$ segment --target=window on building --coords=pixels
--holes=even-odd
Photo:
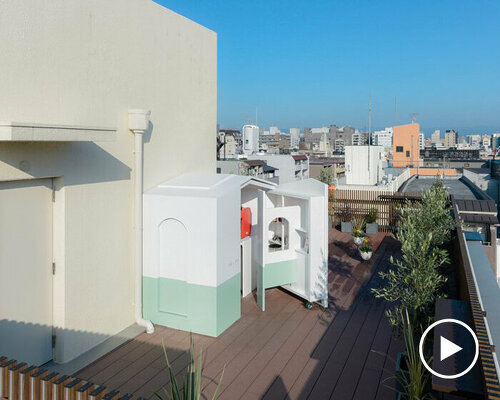
[[[406,151],[406,157],[410,157],[410,151]]]
[[[402,153],[403,151],[403,146],[396,146],[396,152]]]

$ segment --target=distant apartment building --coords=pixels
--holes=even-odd
[[[322,127],[320,128],[305,128],[304,131],[304,139],[306,143],[317,143],[321,140],[321,136],[326,133],[327,135],[329,132],[329,128],[327,127]]]
[[[217,173],[222,174],[228,174],[244,176],[250,176],[268,180],[275,183],[279,183],[277,176],[277,168],[268,166],[264,160],[256,159],[252,160],[244,159],[238,160],[234,159],[232,160],[221,160],[217,161]]]
[[[352,135],[351,144],[353,146],[362,146],[368,143],[368,133],[364,132],[365,133],[357,132]]]
[[[419,165],[420,137],[420,127],[418,123],[412,123],[405,125],[401,125],[393,127],[393,167],[415,167]]]
[[[500,146],[500,133],[496,133],[492,135],[492,141],[491,146],[493,151],[496,151]]]
[[[485,150],[491,149],[492,139],[490,135],[482,135],[481,144],[482,144],[482,148]]]
[[[419,149],[421,150],[425,149],[425,138],[424,133],[420,132],[419,135]]]
[[[300,129],[298,128],[290,128],[289,132],[290,134],[290,147],[293,149],[297,149],[299,148],[300,138]]]
[[[441,132],[440,130],[436,130],[432,133],[431,138],[432,144],[437,147],[438,147],[442,146],[443,142],[441,136]]]
[[[444,146],[448,148],[452,147],[456,147],[458,143],[458,132],[454,130],[446,130],[444,140]]]
[[[307,155],[295,155],[273,154],[256,154],[248,156],[249,160],[256,159],[265,161],[268,166],[273,167],[277,169],[276,173],[279,178],[279,183],[281,184],[309,178],[309,161]]]
[[[388,127],[383,130],[373,132],[372,136],[373,144],[375,145],[384,147],[385,149],[392,148],[392,144],[393,132],[392,127]]]
[[[360,132],[358,130],[352,127],[348,126],[338,127],[335,125],[331,125],[329,129],[329,135],[330,141],[332,148],[335,152],[343,153],[345,146],[353,145],[353,141],[356,139],[358,145],[360,141],[358,136],[357,140],[354,136]]]
[[[305,128],[304,133],[304,139],[306,143],[319,143],[321,139],[322,135],[326,133],[328,139],[331,147],[334,152],[341,153],[344,151],[344,147],[353,144],[353,139],[356,143],[356,145],[360,143],[360,138],[358,130],[349,126],[339,127],[335,125],[330,125],[329,127],[315,128]],[[359,135],[355,137],[356,133]]]
[[[220,132],[219,135],[219,142],[220,146],[219,151],[219,159],[234,158],[237,154],[237,141],[232,133]]]
[[[269,129],[269,135],[275,136],[275,135],[280,133],[280,131],[278,127],[276,126],[271,126]]]
[[[375,185],[382,181],[383,173],[384,149],[382,146],[345,146],[345,169],[346,185]]]
[[[482,141],[481,135],[477,134],[473,134],[471,135],[467,135],[466,139],[467,141],[467,142],[471,148],[480,148]]]
[[[420,155],[423,162],[423,167],[444,168],[465,168],[472,167],[476,168],[481,167],[486,162],[480,158],[480,150],[471,148],[467,149],[459,149],[451,148],[441,149],[432,147],[434,148],[428,148],[420,151]]]
[[[313,158],[309,159],[309,170],[310,168],[309,177],[320,180],[322,171],[329,172],[333,180],[337,179],[342,176],[344,176],[345,170],[345,159],[342,157],[338,158],[326,157],[320,158]]]
[[[323,133],[319,145],[319,151],[323,153],[327,153],[331,151],[330,141],[329,141],[326,133]]]

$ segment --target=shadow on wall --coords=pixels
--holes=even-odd
[[[52,336],[53,330],[52,326],[10,320],[4,319],[0,319],[0,356],[5,356],[36,365],[40,365],[51,360],[52,348]],[[62,337],[68,338],[71,342],[92,343],[99,343],[109,338],[109,335],[100,333],[70,330],[62,330],[56,334]]]
[[[50,371],[59,371],[61,377],[65,373],[100,386],[104,386],[109,390],[117,389],[120,393],[120,397],[126,394],[132,394],[137,397],[152,398],[155,392],[163,394],[162,387],[169,388],[169,379],[163,344],[164,343],[168,358],[179,383],[182,383],[185,370],[190,361],[189,344],[189,333],[171,330],[158,326],[155,335],[140,334],[132,341],[126,343],[77,372],[71,373],[50,364],[40,366]],[[12,348],[5,348],[4,338],[14,336],[16,341],[26,347],[26,352],[37,349],[30,349],[30,340],[33,336],[45,331],[46,327],[12,321],[0,320],[0,356],[6,356],[19,362],[27,362],[28,360],[12,352]],[[82,341],[108,338],[107,335],[89,332],[64,330],[65,336],[73,336]],[[196,356],[203,349],[205,337],[193,334]]]
[[[131,168],[93,142],[56,142],[39,143],[29,142],[23,143],[18,142],[14,143],[0,143],[0,162],[4,162],[22,173],[19,178],[6,177],[8,180],[17,179],[57,177],[64,176],[64,186],[78,185],[125,180],[129,180],[131,176]],[[148,130],[150,138],[152,127]],[[0,180],[6,179],[0,175]]]
[[[154,124],[150,121],[149,120],[148,129],[144,132],[143,137],[143,141],[144,143],[148,143],[151,141],[152,133],[154,128]]]

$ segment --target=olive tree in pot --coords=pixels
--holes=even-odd
[[[433,245],[433,232],[421,232],[418,225],[419,214],[412,209],[403,210],[400,228],[395,236],[401,242],[401,257],[397,259],[391,256],[390,261],[393,267],[386,272],[379,273],[386,283],[380,287],[371,289],[374,295],[394,304],[386,313],[392,325],[401,331],[403,326],[402,315],[402,310],[407,310],[415,326],[427,326],[432,318],[434,304],[446,279],[440,272],[440,267],[449,260],[446,251]]]
[[[378,209],[374,207],[372,207],[366,217],[366,235],[370,235],[378,233],[378,226],[377,222],[378,216]]]

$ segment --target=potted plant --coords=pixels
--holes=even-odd
[[[341,222],[341,231],[349,233],[352,232],[352,214],[350,209],[347,205],[342,208],[338,214],[339,218]]]
[[[363,260],[368,260],[372,257],[373,251],[366,237],[363,240],[363,244],[360,246],[359,251],[361,256]]]
[[[405,309],[405,314],[401,313],[401,318],[403,322],[402,332],[405,345],[406,351],[398,354],[396,366],[396,390],[398,394],[398,400],[403,400],[420,399],[424,400],[431,399],[430,390],[431,390],[429,376],[420,358],[418,347],[419,338],[415,336],[413,325],[408,314],[408,310]],[[432,358],[425,361],[431,364]]]
[[[359,228],[355,228],[352,232],[352,236],[355,244],[358,246],[359,246],[362,244],[365,237],[365,236],[364,232],[360,229]]]
[[[189,354],[190,360],[187,367],[179,378],[183,377],[183,381],[178,381],[178,378],[168,358],[166,349],[164,344],[162,343],[164,355],[166,360],[167,368],[167,374],[168,378],[166,386],[162,388],[162,391],[154,393],[154,397],[160,400],[197,400],[208,399],[208,397],[202,393],[202,352],[200,351],[198,360],[196,360],[193,339],[190,335],[190,349]],[[211,399],[216,400],[219,398],[219,389],[223,378],[225,365],[214,393]]]
[[[378,226],[377,222],[378,216],[378,209],[374,207],[372,207],[366,217],[366,234],[370,235],[375,234],[378,232]]]

